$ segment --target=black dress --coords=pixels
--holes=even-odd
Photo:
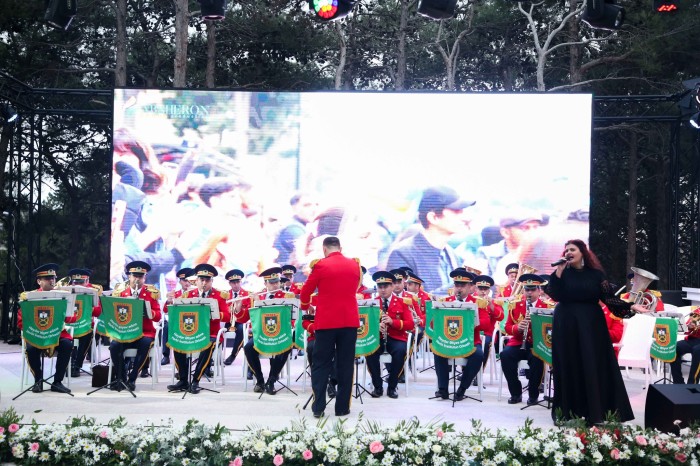
[[[554,389],[552,416],[556,422],[558,411],[564,420],[576,417],[585,418],[589,425],[602,422],[608,417],[608,413],[614,413],[620,422],[634,419],[633,413],[609,335],[603,311],[598,304],[599,300],[605,303],[612,313],[620,317],[629,317],[634,314],[630,311],[631,304],[616,298],[602,271],[588,268],[576,269],[569,267],[564,270],[560,279],[552,272],[546,291],[557,303],[553,316],[552,350]]]

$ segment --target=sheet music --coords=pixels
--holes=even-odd
[[[371,306],[378,307],[379,303],[374,299],[358,299],[357,301],[358,307],[373,307]]]
[[[210,318],[214,320],[220,320],[220,313],[217,300],[212,298],[204,298],[196,297],[194,298],[177,298],[173,300],[173,305],[189,305],[196,304],[207,305],[210,309]]]
[[[254,303],[254,307],[278,306],[282,306],[286,305],[291,306],[291,319],[296,321],[299,311],[299,307],[300,303],[299,299],[293,298],[277,298],[273,299],[255,300]]]
[[[74,294],[87,295],[92,295],[92,306],[94,307],[99,304],[98,290],[91,287],[87,287],[76,285],[71,286],[64,286],[56,287],[55,290],[67,291]]]
[[[554,309],[546,308],[540,308],[532,307],[531,310],[531,314],[542,315],[553,315],[554,313]]]
[[[472,311],[474,312],[474,324],[476,328],[480,323],[478,308],[476,303],[461,301],[433,301],[432,305],[433,309],[460,309]]]
[[[52,291],[34,291],[26,292],[26,297],[28,301],[44,300],[49,299],[63,299],[68,300],[66,312],[66,317],[72,317],[75,313],[75,299],[76,295],[65,291],[56,290]]]
[[[146,314],[149,319],[153,319],[153,315],[150,302],[146,300],[143,300],[145,304],[145,306],[144,306]],[[139,299],[141,298],[130,296],[124,296],[123,299]]]

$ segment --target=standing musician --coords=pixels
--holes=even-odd
[[[484,345],[483,366],[484,368],[488,359],[492,343],[493,334],[496,324],[504,318],[504,312],[502,307],[494,302],[491,297],[491,289],[494,285],[494,281],[489,275],[480,275],[474,278],[476,290],[477,303],[479,307],[480,319],[480,323],[479,327],[484,336]]]
[[[478,373],[480,369],[484,358],[481,345],[480,332],[482,323],[474,328],[474,341],[475,351],[466,358],[466,365],[463,370],[463,375],[459,386],[455,395],[455,400],[460,400],[464,399],[466,390]],[[446,298],[445,302],[453,302],[455,301],[476,303],[477,299],[470,291],[474,282],[475,276],[462,267],[452,270],[450,276],[453,280],[455,294]],[[435,367],[439,389],[435,392],[435,396],[444,399],[449,399],[449,372],[448,359],[435,354]],[[488,322],[488,316],[486,308],[483,310],[479,309],[479,318],[480,322]]]
[[[57,348],[47,351],[51,354],[54,350],[57,355],[56,370],[53,381],[51,385],[51,391],[63,393],[70,393],[70,389],[64,386],[62,382],[69,364],[73,345],[73,338],[64,328],[59,337]],[[34,377],[35,382],[31,390],[35,393],[39,393],[43,391],[43,375],[41,361],[41,355],[44,350],[35,347],[28,343],[26,345],[26,358],[31,371]],[[37,268],[33,271],[39,288],[33,291],[41,291],[45,292],[54,290],[56,280],[56,270],[60,267],[56,263],[48,263]],[[18,312],[18,328],[23,329],[21,307]],[[70,317],[65,317],[65,323],[74,323],[78,317],[74,315]],[[26,293],[22,293],[20,297],[20,301],[26,300]]]
[[[87,353],[91,346],[92,340],[92,332],[88,332],[87,334],[77,337],[79,343],[77,348],[72,352],[71,377],[80,377],[80,370],[86,357]],[[90,283],[90,277],[92,273],[91,269],[81,268],[75,268],[68,271],[69,285],[76,285],[93,288],[98,291],[98,297],[102,292],[102,286]],[[91,309],[92,317],[99,317],[101,313],[101,306],[98,300],[98,304]],[[79,318],[76,315],[76,321]]]
[[[274,384],[277,380],[279,375],[287,360],[291,350],[285,352],[274,356],[270,358],[270,369],[267,381],[266,383],[262,372],[259,354],[254,346],[254,339],[250,338],[244,346],[244,353],[246,357],[248,365],[251,370],[256,381],[253,392],[260,393],[264,391],[268,394],[272,395],[276,394]],[[280,281],[282,270],[280,267],[273,267],[261,272],[260,277],[264,279],[266,291],[251,296],[250,305],[253,306],[255,299],[259,300],[289,298],[294,298],[294,294],[288,293],[281,289],[281,285]]]
[[[313,367],[313,356],[315,344],[315,314],[304,314],[302,318],[302,327],[306,330],[307,334],[306,351],[309,367]],[[327,394],[329,398],[335,397],[337,393],[336,387],[337,383],[335,358],[333,358],[332,364],[330,369],[327,389]],[[311,305],[315,309],[318,302],[318,293],[311,294]]]
[[[507,276],[507,282],[505,285],[497,287],[497,297],[510,297],[512,293],[518,273],[519,269],[519,263],[509,263],[505,268],[505,272]]]
[[[283,286],[284,291],[291,292],[297,297],[300,295],[302,283],[296,283],[293,281],[294,275],[297,271],[296,267],[292,265],[287,264],[282,266],[282,275],[288,280],[287,285]]]
[[[517,367],[520,360],[527,360],[529,366],[528,405],[533,405],[538,402],[539,394],[539,387],[542,381],[544,370],[544,362],[532,354],[532,329],[530,325],[530,317],[527,311],[527,305],[538,308],[549,308],[548,304],[539,298],[539,287],[542,283],[541,277],[534,274],[522,274],[518,281],[523,284],[524,299],[518,300],[509,314],[505,327],[506,332],[511,336],[506,346],[500,353],[500,357],[503,373],[506,379],[510,393],[509,404],[516,404],[522,402],[522,384],[519,379]],[[524,337],[523,332],[528,332]]]
[[[193,287],[193,285],[188,278],[194,275],[194,269],[190,268],[181,268],[176,274],[181,288],[179,290],[168,292],[166,302],[162,311],[166,314],[168,313],[168,306],[173,303],[174,299],[181,298],[183,294]],[[162,336],[162,352],[163,356],[161,361],[161,365],[166,365],[170,364],[170,348],[167,344],[168,340],[168,320],[164,318]]]
[[[413,302],[412,298],[400,298],[393,292],[397,279],[394,273],[383,271],[375,272],[372,277],[377,286],[379,303],[381,311],[380,332],[381,336],[380,347],[372,354],[366,357],[367,367],[371,376],[374,389],[369,395],[376,398],[383,396],[383,383],[379,361],[380,356],[385,349],[391,356],[387,395],[391,398],[398,398],[397,385],[404,368],[404,364],[407,354],[406,348],[407,336],[406,332],[414,330],[414,320],[409,307]]]
[[[166,388],[170,391],[189,390],[190,393],[196,394],[200,392],[199,382],[206,371],[208,372],[212,355],[216,347],[216,338],[221,327],[220,321],[226,322],[230,320],[230,314],[227,302],[229,295],[227,291],[220,291],[214,288],[212,281],[218,274],[216,268],[209,264],[204,263],[196,266],[194,270],[196,277],[196,288],[189,290],[183,294],[182,298],[201,298],[216,299],[218,306],[218,316],[210,317],[210,347],[200,352],[192,379],[191,385],[188,385],[188,373],[187,354],[178,351],[174,351],[175,364],[179,374],[179,382]],[[207,376],[213,376],[210,372]]]
[[[250,320],[248,310],[250,307],[250,299],[243,299],[250,296],[250,293],[242,288],[241,281],[245,274],[239,269],[232,269],[227,272],[225,277],[228,282],[231,289],[231,305],[232,315],[231,324],[234,326],[235,336],[231,353],[223,362],[227,366],[232,364],[243,345],[243,325]]]
[[[686,322],[688,330],[687,334],[684,340],[678,341],[676,351],[676,358],[671,364],[671,372],[674,384],[684,384],[681,370],[682,356],[690,352],[692,356],[689,375],[687,384],[696,384],[700,383],[700,306],[694,306]]]
[[[127,286],[122,289],[123,284],[115,288],[112,296],[123,297],[131,296],[149,302],[153,318],[149,318],[145,309],[143,313],[143,336],[133,342],[125,343],[118,342],[113,339],[110,344],[110,356],[116,370],[117,377],[126,382],[127,386],[131,391],[135,391],[135,382],[140,370],[145,366],[146,359],[155,338],[155,332],[154,322],[161,321],[161,310],[159,302],[159,290],[151,285],[144,285],[147,272],[151,270],[151,266],[144,261],[133,261],[126,265],[126,271],[128,278]],[[125,349],[136,348],[137,353],[127,379],[123,354]],[[121,384],[113,384],[110,389],[121,391]]]

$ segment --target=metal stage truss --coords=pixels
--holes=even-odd
[[[95,89],[41,89],[33,88],[0,71],[0,101],[9,102],[20,115],[19,123],[9,129],[12,133],[7,153],[7,172],[2,194],[3,217],[2,226],[5,230],[6,263],[5,267],[6,281],[1,284],[2,298],[2,320],[0,324],[0,336],[6,341],[18,338],[12,310],[16,305],[17,297],[22,290],[33,286],[34,279],[29,272],[42,262],[41,237],[41,225],[36,221],[42,210],[43,151],[48,142],[44,129],[47,120],[59,117],[68,129],[72,125],[111,125],[113,90]],[[670,168],[670,178],[667,185],[669,204],[670,221],[667,227],[670,240],[668,255],[669,275],[665,279],[666,289],[678,289],[682,286],[700,286],[700,231],[698,227],[698,216],[700,212],[700,132],[690,129],[678,112],[677,104],[680,95],[624,96],[595,96],[593,100],[593,125],[595,129],[618,125],[645,123],[658,125],[668,131]]]

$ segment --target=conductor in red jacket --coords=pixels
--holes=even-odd
[[[315,417],[323,416],[326,403],[326,392],[329,375],[334,359],[337,365],[337,394],[335,404],[335,416],[349,415],[352,390],[356,338],[359,325],[359,313],[356,296],[362,275],[358,261],[342,256],[339,238],[331,236],[324,239],[323,244],[324,259],[319,260],[314,266],[300,293],[301,310],[315,315],[314,325],[316,341],[313,356],[313,365],[311,370],[312,386],[314,399],[312,409]],[[316,309],[310,306],[313,291],[318,291]]]

